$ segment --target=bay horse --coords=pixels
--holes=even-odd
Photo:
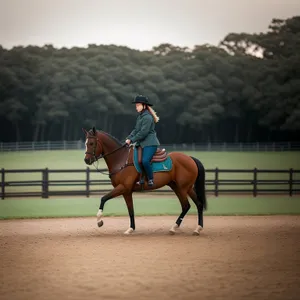
[[[140,172],[138,172],[133,160],[133,154],[134,150],[131,145],[123,144],[115,138],[106,132],[97,130],[94,127],[88,131],[82,127],[82,129],[86,136],[84,161],[87,165],[91,165],[102,158],[105,160],[108,170],[113,189],[101,198],[99,209],[96,216],[98,227],[103,226],[103,215],[104,205],[108,200],[122,195],[126,203],[130,219],[130,226],[123,234],[131,234],[135,229],[135,221],[133,199],[132,194],[141,190],[141,186],[137,183],[140,179]],[[150,187],[147,186],[147,180],[144,184],[144,191],[158,189],[164,186],[168,186],[174,191],[180,202],[182,210],[176,221],[169,230],[170,234],[175,234],[177,228],[179,228],[185,216],[191,207],[188,198],[189,195],[197,207],[198,219],[198,224],[196,228],[193,232],[193,235],[199,235],[203,227],[203,210],[207,207],[205,188],[205,170],[203,165],[198,159],[179,152],[164,153],[165,150],[158,149],[152,161],[155,161],[155,157],[158,157],[157,161],[163,160],[162,156],[171,158],[172,166],[168,171],[154,173],[154,186]]]

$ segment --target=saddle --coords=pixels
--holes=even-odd
[[[157,149],[154,155],[151,160],[153,173],[154,172],[167,172],[171,170],[172,168],[172,160],[165,149],[157,148]],[[146,175],[142,166],[142,154],[143,150],[142,147],[136,147],[134,148],[133,159],[134,165],[139,174],[140,190],[143,191],[144,189],[143,184],[144,186],[144,181],[146,177]]]
[[[168,156],[167,157],[167,153],[165,149],[158,148],[153,157],[151,160],[151,162],[162,162],[166,160]],[[138,163],[141,164],[142,162],[142,151],[143,151],[141,147],[138,147]]]

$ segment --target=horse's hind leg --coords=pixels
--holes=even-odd
[[[193,233],[195,235],[199,235],[201,230],[203,230],[203,207],[202,203],[198,200],[197,196],[193,188],[188,191],[188,194],[191,198],[195,204],[197,208],[198,216],[198,225],[196,228]]]
[[[130,219],[130,227],[123,233],[127,235],[128,235],[132,233],[135,229],[135,224],[134,209],[133,202],[132,193],[127,193],[123,195],[124,198],[127,206]]]
[[[179,228],[181,224],[183,219],[191,207],[187,196],[187,191],[180,189],[179,188],[174,181],[173,183],[168,184],[173,191],[174,191],[178,198],[180,202],[182,208],[182,212],[181,213],[177,219],[174,225],[170,228],[169,232],[172,234],[174,234],[175,233],[177,228]]]

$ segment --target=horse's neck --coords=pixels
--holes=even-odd
[[[106,154],[109,154],[122,146],[108,136],[102,133],[100,133],[100,138],[102,145],[104,154],[107,155],[108,156],[104,157],[106,163],[109,170],[113,169],[117,166],[121,166],[124,162],[126,159],[128,155],[128,149],[124,147],[109,155]]]

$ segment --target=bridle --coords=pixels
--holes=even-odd
[[[96,156],[96,150],[99,142],[100,146],[101,144],[101,143],[99,139],[97,137],[93,136],[88,136],[87,139],[91,139],[91,138],[96,140],[96,143],[94,143],[93,151],[92,153],[87,151],[86,150],[85,154],[89,154],[92,155],[95,160],[96,161],[97,161],[102,158],[104,158],[112,154],[126,146],[128,145],[126,144],[124,144],[116,149],[106,154],[103,153],[103,152],[98,156]],[[103,147],[102,148],[103,150]]]
[[[131,165],[132,164],[128,164],[128,157],[126,163],[126,164],[118,170],[107,174],[102,171],[98,169],[98,160],[99,160],[108,156],[114,153],[128,145],[126,143],[114,150],[108,153],[104,154],[102,150],[102,153],[98,156],[96,156],[96,151],[98,144],[98,142],[101,146],[101,141],[95,136],[88,136],[85,138],[90,139],[95,139],[96,141],[96,143],[94,143],[93,151],[92,153],[87,151],[85,153],[93,156],[94,160],[93,164],[96,169],[99,172],[110,177],[114,174],[118,172],[127,166]],[[97,162],[97,166],[94,165],[95,163],[96,162]],[[102,149],[103,151],[103,147],[101,147]]]

